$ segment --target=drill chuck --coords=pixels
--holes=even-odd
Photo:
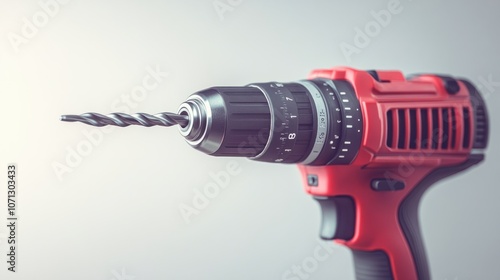
[[[188,116],[189,124],[179,128],[181,133],[190,145],[199,150],[215,156],[238,156],[253,157],[260,153],[264,148],[268,139],[270,124],[270,110],[265,98],[259,90],[251,87],[214,87],[196,93],[190,96],[187,101],[181,104],[178,114]]]
[[[355,156],[361,140],[362,125],[360,108],[352,87],[342,81],[320,80],[311,80],[292,83],[257,83],[239,87],[213,87],[193,94],[180,106],[178,114],[189,119],[188,124],[179,127],[181,133],[190,145],[199,150],[214,156],[241,156],[260,161],[287,163],[300,163],[312,165],[337,164],[349,164]]]

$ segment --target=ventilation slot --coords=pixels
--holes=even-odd
[[[455,108],[451,108],[451,148],[454,149],[456,148],[457,130],[457,125],[456,112]]]
[[[463,148],[467,149],[470,145],[471,129],[471,124],[470,113],[468,108],[463,108],[463,119],[464,125],[463,144]]]
[[[429,137],[430,133],[429,132],[430,128],[429,123],[429,110],[427,109],[421,109],[420,113],[421,117],[421,148],[424,149],[428,149],[429,147],[429,141],[430,143]]]
[[[417,113],[416,109],[411,109],[409,110],[410,118],[410,128],[409,126],[410,132],[410,149],[416,149],[417,147],[417,140],[418,142],[417,135]]]
[[[393,124],[393,112],[391,111],[387,111],[387,138],[387,146],[389,147],[393,147],[393,137],[394,133]]]
[[[431,110],[432,114],[432,123],[431,138],[432,136],[431,143],[431,148],[433,149],[437,149],[438,145],[440,131],[439,122],[439,110],[436,108],[435,108]]]
[[[405,148],[405,144],[406,138],[405,140],[406,132],[406,126],[405,115],[405,111],[404,109],[400,109],[396,112],[398,112],[398,147],[399,149],[403,149]]]
[[[442,123],[441,149],[448,149],[448,145],[449,143],[450,137],[449,133],[450,125],[449,115],[448,108],[443,108],[441,109],[442,115],[442,119],[441,123]]]

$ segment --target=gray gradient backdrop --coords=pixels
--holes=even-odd
[[[0,7],[0,177],[4,177],[7,163],[17,162],[19,170],[19,227],[18,274],[6,272],[6,178],[0,181],[0,279],[146,280],[165,279],[281,279],[287,270],[311,261],[320,243],[318,236],[320,213],[317,203],[303,192],[298,171],[295,166],[275,165],[236,159],[240,172],[188,225],[177,210],[181,204],[191,204],[195,191],[214,181],[209,174],[224,171],[231,159],[209,157],[189,147],[175,129],[131,127],[112,131],[99,139],[91,127],[59,122],[59,114],[91,111],[107,113],[117,108],[154,113],[173,110],[192,92],[214,85],[236,85],[269,80],[287,81],[305,78],[311,69],[345,65],[361,68],[399,69],[405,72],[439,72],[468,77],[488,93],[492,135],[486,163],[436,185],[423,199],[420,214],[433,280],[499,279],[498,261],[500,257],[499,149],[498,142],[500,76],[499,1],[459,1],[401,0],[399,12],[366,43],[357,53],[348,58],[341,52],[341,43],[354,44],[355,28],[364,29],[373,19],[371,12],[386,9],[390,1],[277,1],[247,0],[89,1],[73,0],[52,9],[52,15],[44,17],[39,1],[0,0]],[[308,274],[308,279],[354,279],[351,255],[347,249],[334,245],[327,258]],[[169,74],[144,95],[136,91],[148,74],[148,66]],[[79,163],[73,159],[71,171],[58,178],[53,165],[65,164],[69,151],[79,149],[85,153]],[[23,35],[24,18],[33,23],[33,15],[40,27]],[[94,133],[95,143],[90,145],[84,133]],[[217,14],[214,3],[226,8],[223,14]],[[121,99],[131,97],[135,96],[128,106]],[[18,39],[17,53],[12,37]]]

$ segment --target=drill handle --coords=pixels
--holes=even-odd
[[[310,193],[327,192],[326,196],[315,196],[321,207],[323,215],[320,236],[324,239],[334,240],[352,249],[356,278],[358,280],[430,280],[430,274],[418,217],[418,208],[421,197],[431,185],[442,179],[464,170],[484,160],[484,155],[476,154],[470,156],[466,161],[458,165],[429,169],[421,168],[402,182],[388,179],[381,179],[372,170],[348,168],[341,169],[337,166],[333,167],[301,167],[307,188],[315,188]],[[351,183],[346,187],[345,182]],[[313,173],[316,177],[311,179]]]
[[[426,280],[430,279],[430,273],[419,223],[418,209],[421,198],[427,189],[440,180],[458,173],[484,160],[484,154],[472,154],[464,163],[454,166],[438,168],[433,171],[417,184],[403,201],[399,207],[398,216],[401,228],[404,234],[411,251],[413,260],[417,274],[418,280]]]

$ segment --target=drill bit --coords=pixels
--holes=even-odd
[[[123,113],[113,113],[106,115],[95,113],[87,113],[79,115],[61,115],[61,121],[74,122],[78,121],[90,125],[100,127],[110,125],[125,127],[131,125],[139,125],[148,127],[153,126],[171,126],[179,124],[179,125],[184,126],[188,124],[189,120],[188,116],[168,112],[164,112],[153,115],[142,113],[138,113],[131,115]]]

